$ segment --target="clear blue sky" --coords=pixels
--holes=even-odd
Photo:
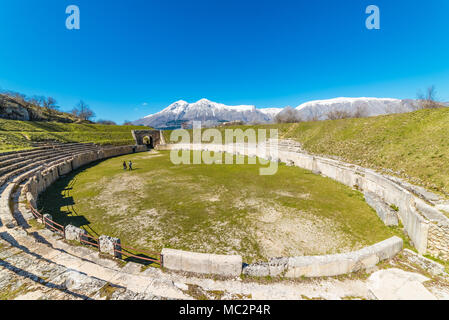
[[[125,119],[133,120],[158,111],[180,98],[191,102],[204,98],[227,104],[254,104],[258,107],[296,106],[308,100],[348,96],[415,98],[418,90],[435,84],[440,98],[449,102],[449,0],[372,0],[368,1],[346,0],[275,1],[253,0],[192,0],[184,1],[162,0],[130,0],[126,1],[100,0],[36,0],[1,1],[0,8],[0,87],[32,95],[37,94],[53,96],[65,110],[71,109],[79,99],[85,100],[94,110],[99,118],[114,120],[121,123]],[[371,4],[379,5],[381,12],[381,30],[370,31],[365,28],[365,8]],[[81,9],[81,30],[65,29],[65,8],[72,3]]]

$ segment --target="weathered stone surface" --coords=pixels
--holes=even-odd
[[[58,170],[59,176],[62,176],[67,174],[72,171],[72,161],[66,161],[61,164],[58,165]]]
[[[436,297],[425,288],[422,283],[430,279],[418,274],[404,271],[400,269],[392,268],[393,269],[381,270],[376,272],[371,275],[368,280],[368,287],[372,295],[379,300],[436,300]]]
[[[429,272],[430,274],[435,275],[444,275],[445,273],[445,267],[442,265],[436,262],[422,256],[408,249],[403,249],[403,253],[407,258],[409,261],[419,266]]]
[[[305,256],[285,258],[272,258],[269,262],[246,265],[243,269],[244,275],[257,276],[283,276],[291,278],[333,276],[345,274],[368,268],[374,267],[379,261],[392,258],[402,249],[403,241],[398,237],[393,237],[376,244],[357,251],[341,254],[318,256]]]
[[[57,282],[62,280],[62,284],[63,288],[72,292],[80,294],[87,298],[93,295],[99,291],[103,287],[107,284],[107,282],[94,277],[90,277],[85,274],[78,271],[77,270],[67,269],[67,271],[56,278],[54,281]]]
[[[270,275],[270,271],[269,264],[267,263],[257,263],[255,264],[245,265],[243,268],[242,273],[245,275],[256,277],[265,277]]]
[[[46,228],[51,230],[50,225],[49,227],[50,223],[51,222],[48,222],[53,220],[52,215],[48,214],[44,214],[43,216],[44,220],[44,223]]]
[[[27,192],[26,194],[26,198],[30,203],[33,208],[36,208],[37,204],[36,205],[36,200],[32,193],[31,192]]]
[[[27,108],[26,108],[22,106],[17,102],[13,103],[10,103],[15,101],[11,98],[9,104],[2,105],[0,109],[0,118],[15,120],[29,121],[30,120],[30,116]]]
[[[84,230],[80,228],[76,227],[72,225],[67,225],[65,228],[65,236],[67,240],[72,240],[80,242],[82,236],[87,234],[88,233]]]
[[[376,211],[378,215],[385,225],[390,226],[398,226],[398,218],[396,212],[387,204],[379,197],[375,194],[371,192],[365,192],[364,194],[366,202]]]
[[[121,253],[115,251],[121,251],[121,244],[120,239],[104,235],[100,235],[99,240],[100,252],[109,254],[110,255],[120,259],[121,257]]]
[[[134,140],[135,138],[136,144],[137,146],[147,145],[153,148],[154,147],[160,144],[161,144],[161,137],[163,136],[159,130],[133,130],[132,133]]]
[[[189,272],[207,274],[215,274],[225,276],[239,276],[242,271],[242,257],[238,255],[219,255],[198,253],[165,248],[162,250],[163,262],[163,266],[168,269]]]

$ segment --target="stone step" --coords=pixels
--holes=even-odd
[[[2,295],[9,299],[42,299],[68,300],[91,299],[159,299],[161,298],[150,293],[136,293],[122,286],[112,284],[102,279],[94,277],[44,258],[37,253],[38,249],[30,250],[18,243],[11,235],[0,232],[0,285]]]
[[[117,265],[108,267],[95,263],[103,259],[98,257],[95,262],[75,256],[74,256],[59,247],[54,247],[49,243],[42,243],[27,235],[24,231],[12,230],[0,233],[2,238],[11,243],[22,251],[41,261],[76,271],[85,275],[111,284],[115,286],[122,287],[135,293],[150,297],[163,297],[175,299],[188,299],[189,297],[184,294],[169,280],[158,279],[153,276],[141,275],[135,275],[122,271]],[[21,262],[22,259],[11,258],[11,263],[27,272],[34,270],[30,263]],[[5,259],[0,256],[1,260],[9,261]],[[15,255],[20,255],[23,253],[16,253]]]

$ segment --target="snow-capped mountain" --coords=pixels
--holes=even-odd
[[[204,126],[214,126],[223,122],[236,121],[240,121],[248,123],[267,123],[274,122],[276,116],[287,118],[294,116],[295,119],[306,121],[311,120],[323,120],[341,117],[347,117],[351,116],[366,117],[386,114],[410,112],[416,110],[415,106],[416,100],[404,100],[385,98],[342,98],[312,101],[301,104],[296,109],[288,108],[272,108],[258,109],[254,106],[248,105],[230,106],[210,101],[206,99],[202,99],[194,103],[189,103],[183,100],[177,101],[158,113],[147,116],[134,122],[137,125],[144,125],[159,129],[169,129],[180,128],[182,124],[187,122],[189,127],[193,121],[201,121]]]
[[[257,109],[261,112],[271,117],[272,118],[274,118],[277,114],[283,110],[283,108],[263,108],[261,109]]]
[[[205,125],[213,125],[222,122],[235,121],[267,123],[272,121],[276,110],[274,109],[256,109],[255,106],[248,105],[230,106],[210,101],[206,99],[202,99],[194,103],[191,103],[181,100],[174,103],[158,113],[147,116],[134,122],[137,125],[144,125],[159,129],[170,128],[179,128],[183,122],[200,121]],[[283,109],[277,109],[277,113]]]
[[[415,110],[413,106],[414,100],[404,100],[385,98],[342,98],[312,101],[300,105],[296,108],[302,120],[325,120],[329,118],[329,114],[337,112],[341,112],[352,115],[357,113],[361,116],[365,117],[381,115],[385,114],[409,112]]]

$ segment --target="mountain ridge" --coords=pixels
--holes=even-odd
[[[272,115],[276,111],[269,107],[270,110],[258,109],[253,105],[226,105],[203,98],[193,103],[189,103],[183,100],[176,101],[158,113],[152,114],[133,122],[135,125],[145,125],[160,129],[179,127],[185,122],[200,121],[207,125],[213,125],[221,122],[236,121],[241,121],[249,123],[266,123],[274,120]]]
[[[171,129],[180,128],[185,122],[191,125],[192,121],[201,121],[204,126],[213,126],[222,122],[239,121],[247,123],[270,123],[274,122],[277,115],[281,116],[283,112],[287,112],[287,108],[257,108],[253,105],[235,105],[231,106],[211,101],[204,98],[192,103],[180,99],[159,112],[144,117],[133,122],[136,125],[144,125],[159,129]],[[306,121],[315,120],[325,120],[331,118],[336,114],[345,115],[352,115],[356,114],[359,117],[365,117],[376,116],[385,114],[410,112],[416,110],[415,100],[407,99],[381,98],[366,97],[340,97],[331,99],[309,101],[301,104],[295,108],[288,108],[295,113],[296,118]]]

